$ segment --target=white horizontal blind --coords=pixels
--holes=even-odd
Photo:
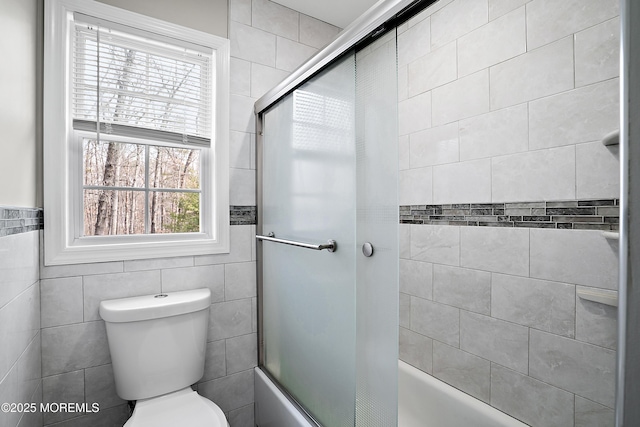
[[[94,130],[98,133],[112,134],[193,145],[210,145],[212,130],[212,96],[214,65],[214,51],[204,52],[200,46],[186,47],[183,42],[170,43],[151,34],[103,21],[91,22],[92,18],[76,15],[73,42],[72,98],[73,106],[73,125],[75,129]]]

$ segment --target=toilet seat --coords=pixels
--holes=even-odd
[[[130,419],[125,423],[125,427],[173,427],[177,426],[194,427],[225,427],[229,426],[222,410],[213,402],[199,395],[189,387],[179,391],[156,397],[137,401],[134,411]]]

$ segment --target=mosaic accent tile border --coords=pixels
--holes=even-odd
[[[463,204],[425,205],[410,205],[400,206],[400,224],[429,224],[469,226],[516,227],[570,229],[586,229],[612,231],[619,231],[619,199],[607,199],[604,200],[544,201],[536,202]]]
[[[257,222],[257,206],[230,206],[230,225],[255,225]]]
[[[0,237],[28,232],[43,229],[43,211],[39,208],[27,208],[5,207],[0,207]]]

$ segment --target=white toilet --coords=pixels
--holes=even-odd
[[[135,408],[125,427],[229,427],[223,411],[213,402],[197,394],[190,386],[203,377],[210,302],[211,297],[209,288],[187,291],[102,301],[100,305],[100,315],[105,321],[117,392],[122,399],[137,401]]]

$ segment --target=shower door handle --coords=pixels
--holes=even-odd
[[[288,240],[276,238],[274,233],[270,232],[267,236],[260,235],[256,235],[256,239],[262,241],[267,241],[295,246],[315,250],[322,250],[326,249],[330,252],[335,252],[337,249],[337,242],[331,239],[325,244],[320,244],[316,245],[307,243],[299,242]]]

